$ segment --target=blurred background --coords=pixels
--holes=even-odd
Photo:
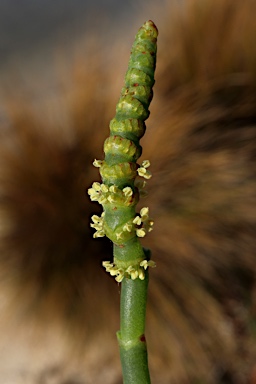
[[[5,384],[88,384],[95,383],[118,384],[122,382],[116,336],[119,325],[119,287],[101,268],[101,260],[112,260],[111,243],[105,239],[93,239],[89,224],[91,215],[101,209],[89,200],[86,191],[100,177],[92,164],[93,159],[103,159],[103,140],[107,137],[109,121],[114,115],[135,34],[144,21],[152,18],[159,30],[158,59],[154,92],[146,136],[142,139],[143,151],[142,160],[150,159],[153,176],[148,185],[149,195],[142,204],[148,205],[155,220],[155,229],[144,241],[146,247],[150,247],[158,267],[151,272],[147,321],[147,336],[152,382],[159,384],[256,384],[256,265],[255,261],[256,197],[256,111],[256,51],[255,0],[224,0],[142,1],[84,1],[0,0],[0,311],[0,381]]]
[[[56,82],[56,76],[50,79],[46,76],[54,70],[58,54],[62,54],[62,59],[71,59],[78,49],[80,53],[85,54],[86,50],[84,45],[88,39],[96,36],[109,45],[110,41],[122,39],[126,44],[132,42],[131,30],[144,22],[145,15],[148,18],[153,17],[153,11],[144,11],[146,2],[142,0],[138,1],[132,0],[121,2],[114,0],[105,1],[99,0],[94,1],[70,0],[52,2],[47,0],[4,1],[0,2],[1,41],[0,39],[1,78],[5,77],[7,72],[11,69],[20,75],[30,73],[28,82],[42,80],[41,88],[46,82],[49,87],[49,80]],[[158,7],[162,7],[163,1],[159,1]]]

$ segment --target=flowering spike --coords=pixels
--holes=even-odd
[[[118,283],[122,282],[121,289],[121,329],[118,336],[124,375],[124,382],[139,383],[150,383],[150,378],[147,366],[147,355],[144,332],[148,276],[147,267],[155,265],[149,262],[150,252],[143,249],[139,239],[145,236],[147,232],[152,231],[153,221],[149,217],[149,210],[147,206],[140,210],[140,215],[136,214],[136,206],[145,186],[145,182],[137,183],[136,179],[138,175],[146,179],[151,179],[151,173],[147,170],[150,165],[149,160],[144,160],[139,168],[137,162],[143,150],[138,142],[144,134],[146,129],[145,122],[149,115],[149,105],[153,95],[154,75],[156,60],[156,43],[158,32],[153,22],[149,19],[139,30],[132,48],[128,69],[125,78],[125,84],[121,91],[121,95],[116,107],[116,114],[110,123],[110,135],[104,142],[105,160],[94,160],[93,165],[98,168],[102,179],[102,184],[95,182],[88,191],[91,200],[99,202],[103,207],[103,213],[100,217],[93,214],[91,227],[95,229],[94,238],[106,236],[114,243],[114,258],[113,263],[104,261],[102,265]]]
[[[152,88],[154,84],[154,75],[156,56],[156,46],[157,30],[153,23],[150,21],[145,23],[138,33],[132,49],[128,70],[125,77],[125,84],[121,91],[121,95],[116,107],[116,114],[110,123],[110,135],[104,142],[105,160],[94,160],[93,165],[98,168],[102,179],[102,183],[94,182],[88,192],[91,200],[96,201],[103,206],[104,216],[93,215],[91,227],[95,229],[94,238],[106,236],[114,243],[114,265],[107,264],[106,268],[119,282],[123,279],[123,275],[120,271],[124,259],[132,265],[136,259],[145,260],[145,255],[139,239],[145,236],[153,227],[153,221],[149,217],[149,210],[147,206],[140,210],[140,214],[136,214],[136,206],[140,197],[146,195],[145,187],[146,181],[136,179],[138,175],[146,179],[151,179],[151,174],[148,169],[150,165],[150,160],[143,160],[138,168],[137,161],[142,151],[139,141],[144,134],[146,129],[145,122],[149,115],[149,107],[152,97]],[[125,276],[130,276],[131,279],[144,279],[144,267],[137,266],[129,272],[125,271]]]

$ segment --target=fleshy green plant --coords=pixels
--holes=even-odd
[[[136,211],[136,206],[140,198],[146,194],[145,189],[146,180],[151,178],[151,174],[148,169],[150,162],[145,159],[140,166],[136,163],[142,152],[139,140],[144,134],[146,129],[145,122],[149,115],[148,108],[153,96],[154,75],[156,60],[156,44],[158,32],[156,27],[152,21],[147,21],[138,31],[132,49],[127,72],[125,78],[125,85],[122,89],[120,98],[116,108],[116,114],[110,123],[110,135],[104,142],[105,160],[94,160],[94,166],[99,168],[103,183],[94,182],[88,192],[92,201],[96,201],[102,205],[103,209],[101,216],[93,215],[91,227],[95,229],[94,238],[106,236],[113,242],[114,256],[113,262],[104,261],[103,265],[121,286],[121,301],[120,330],[117,334],[119,344],[124,383],[128,384],[143,384],[150,383],[145,334],[145,321],[148,281],[148,267],[154,267],[155,263],[150,258],[150,252],[144,249],[141,244],[140,239],[153,229],[153,221],[150,217],[148,207],[143,207],[138,215]]]

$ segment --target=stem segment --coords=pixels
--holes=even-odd
[[[150,384],[150,378],[148,366],[147,349],[145,335],[145,322],[148,280],[148,271],[146,271],[145,278],[144,280],[137,279],[133,280],[126,278],[123,279],[121,289],[121,301],[120,324],[120,330],[117,334],[119,344],[121,361],[123,373],[124,384]]]

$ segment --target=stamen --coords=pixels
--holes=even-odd
[[[136,229],[136,233],[138,237],[145,237],[146,233],[146,230],[143,228],[138,228],[140,229]]]
[[[101,189],[101,184],[98,182],[93,182],[92,187],[95,191],[100,191]]]
[[[132,188],[130,187],[125,187],[124,189],[123,187],[123,192],[126,197],[128,197],[132,196],[133,192]]]
[[[96,168],[100,168],[102,166],[103,162],[102,160],[97,160],[96,158],[93,162],[93,166],[98,167]]]
[[[149,208],[148,207],[144,207],[140,210],[140,214],[142,218],[142,221],[146,220],[148,217],[149,212]]]
[[[140,216],[136,216],[133,221],[133,223],[137,225],[141,225],[141,223],[142,221]]]
[[[147,168],[150,166],[150,161],[148,160],[144,160],[142,163],[142,167]]]
[[[101,190],[103,193],[107,193],[109,190],[108,186],[104,184],[101,184]]]

